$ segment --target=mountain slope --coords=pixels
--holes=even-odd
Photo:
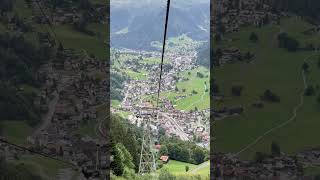
[[[146,4],[139,6],[133,4],[131,8],[125,9],[129,4],[125,4],[113,3],[111,1],[111,44],[115,47],[123,47],[135,49],[151,49],[150,45],[151,41],[162,41],[165,16],[165,3],[161,3],[157,2]],[[168,30],[168,37],[175,37],[184,34],[188,34],[188,36],[196,40],[203,40],[209,38],[209,20],[210,16],[209,5],[209,1],[202,1],[198,2],[190,1],[179,1],[172,4],[170,11]],[[127,31],[121,31],[125,29]]]

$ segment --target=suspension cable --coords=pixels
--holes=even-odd
[[[34,3],[35,1],[42,15],[43,16],[44,16],[49,26],[49,28],[51,31],[56,41],[63,46],[62,42],[58,39],[58,37],[55,32],[53,28],[52,23],[48,17],[45,13],[40,3],[39,2],[43,3],[42,2],[44,1],[40,0],[35,0]]]
[[[3,143],[8,145],[11,146],[15,147],[22,150],[28,151],[34,154],[36,154],[48,159],[55,160],[55,161],[63,163],[71,166],[75,168],[80,168],[79,166],[75,164],[68,161],[62,160],[58,158],[54,157],[44,153],[38,152],[34,150],[21,145],[16,144],[7,140],[3,139],[0,138],[0,143]],[[42,3],[42,0],[36,0],[34,1],[39,8],[40,12],[41,12],[42,16],[44,16],[49,25],[49,28],[53,35],[55,40],[63,46],[62,42],[58,39],[58,37],[55,32],[54,30],[51,22],[47,15],[45,13],[42,7],[39,2],[41,1]],[[48,28],[46,28],[47,30],[48,32]],[[39,25],[42,26],[42,24]]]
[[[43,157],[48,158],[53,160],[58,161],[62,163],[70,165],[76,168],[77,168],[79,167],[75,164],[68,161],[65,161],[51,156],[40,152],[38,152],[24,146],[16,144],[0,138],[0,142],[3,143],[7,144],[8,145],[13,146],[17,148],[31,152],[31,153],[39,155]]]
[[[166,14],[165,25],[163,41],[162,52],[160,68],[160,75],[158,85],[157,98],[156,109],[158,109],[159,105],[160,94],[161,88],[162,75],[163,69],[164,56],[166,41],[167,33],[168,21],[170,5],[170,0],[167,0],[167,5]],[[157,112],[158,114],[158,111]]]

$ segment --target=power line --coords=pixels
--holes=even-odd
[[[16,147],[20,149],[28,151],[34,154],[37,154],[43,157],[48,158],[53,160],[58,161],[62,163],[70,165],[77,168],[79,167],[77,165],[70,162],[59,159],[48,155],[40,152],[38,152],[28,148],[21,145],[16,144],[0,138],[0,142],[3,143],[8,144],[8,145]]]
[[[45,13],[42,7],[39,2],[44,2],[41,0],[34,0],[34,3],[35,1],[42,15],[42,17],[43,15],[48,23],[49,27],[49,28],[51,31],[54,37],[58,43],[62,45],[63,46],[62,42],[58,39],[58,37],[55,32],[53,28],[52,23],[48,17]]]

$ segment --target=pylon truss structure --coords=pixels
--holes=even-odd
[[[139,174],[141,174],[152,173],[156,171],[156,164],[154,152],[154,148],[153,146],[154,144],[151,133],[151,120],[154,118],[152,114],[154,114],[152,113],[150,114],[144,114],[142,117],[146,122],[143,128],[144,130],[143,134],[143,138],[141,148],[140,160],[139,167]]]

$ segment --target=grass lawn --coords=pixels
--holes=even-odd
[[[171,159],[168,163],[163,166],[163,168],[167,168],[168,169],[170,173],[177,175],[185,174],[186,173],[185,168],[187,166],[189,166],[189,171],[193,171],[191,170],[196,167],[196,165],[188,163],[172,160]]]
[[[308,167],[304,169],[304,171],[305,175],[310,176],[320,175],[320,167]]]
[[[91,36],[85,33],[74,30],[72,26],[70,25],[57,25],[53,27],[54,31],[57,35],[57,38],[61,41],[65,48],[71,48],[77,50],[78,52],[87,51],[90,55],[91,53],[100,58],[103,59],[107,58],[109,55],[107,49],[107,47],[104,41],[107,39],[107,31],[106,33],[107,28],[103,25],[95,24],[90,24],[88,27],[89,30],[93,30],[96,34],[95,36]],[[36,26],[36,27],[38,31],[43,31],[47,32],[49,28],[45,28],[39,25]],[[96,35],[99,34],[101,35]]]
[[[211,166],[207,166],[193,173],[191,171],[201,165],[196,165],[188,163],[180,162],[181,161],[170,160],[168,163],[163,166],[163,168],[167,168],[169,171],[171,173],[175,175],[185,175],[189,176],[194,175],[200,175],[204,177],[207,177],[209,173],[210,175],[209,168]],[[187,172],[185,171],[185,167],[188,166],[189,166],[189,171]]]
[[[177,86],[179,90],[185,89],[185,92],[181,93],[169,92],[165,92],[161,93],[161,96],[165,96],[175,104],[177,109],[184,110],[192,110],[196,107],[200,110],[209,108],[210,106],[210,92],[205,92],[205,81],[207,84],[208,89],[210,86],[209,77],[205,77],[201,78],[197,77],[197,72],[201,73],[205,76],[209,76],[209,72],[206,68],[202,67],[197,67],[199,68],[194,69],[191,71],[180,73],[180,76],[189,79],[188,81],[179,82],[178,81]],[[175,97],[178,96],[182,96],[180,95],[184,95],[188,97],[182,99],[176,100]],[[192,95],[193,90],[197,92],[197,94],[193,94]],[[192,94],[190,97],[188,94]],[[190,75],[187,73],[190,72]]]
[[[292,36],[299,39],[306,35],[301,35],[301,32],[306,29],[305,22],[293,18],[281,20],[281,28],[274,26],[269,26],[261,28],[245,28],[239,32],[228,35],[234,40],[231,42],[223,42],[218,46],[238,47],[244,52],[249,51],[254,52],[256,56],[256,60],[252,63],[238,63],[228,64],[213,71],[220,89],[228,99],[223,102],[213,102],[216,107],[221,107],[239,105],[244,105],[246,112],[241,116],[230,117],[217,122],[214,130],[217,138],[215,142],[216,151],[229,152],[237,152],[270,129],[288,120],[292,115],[293,108],[299,103],[299,95],[303,89],[303,83],[301,75],[301,68],[304,59],[312,54],[311,52],[287,52],[286,50],[277,48],[276,34],[281,30],[287,32]],[[305,100],[304,106],[298,113],[298,118],[291,123],[267,135],[258,143],[239,155],[245,159],[251,159],[256,151],[269,152],[271,141],[277,141],[283,152],[294,153],[304,148],[318,144],[318,138],[320,133],[316,127],[320,127],[320,121],[316,119],[320,114],[320,109],[315,102],[315,97],[307,98]],[[282,98],[280,103],[266,103],[264,108],[260,109],[256,109],[251,106],[262,94],[266,89],[270,89]],[[240,84],[244,86],[243,96],[239,97],[232,97],[230,92],[231,86]],[[259,42],[255,44],[249,42],[249,36],[251,32],[255,32],[259,38]],[[319,71],[313,70],[309,78],[313,77],[314,81],[319,77]]]
[[[201,42],[195,41],[189,37],[185,34],[182,35],[177,37],[174,37],[168,38],[167,43],[166,41],[167,47],[167,51],[171,51],[171,52],[175,51],[179,51],[182,49],[186,50],[190,49],[191,46],[198,46],[202,43]],[[153,41],[152,43],[151,41],[151,46],[156,48],[160,50],[162,49],[162,42],[157,41]]]
[[[120,106],[120,102],[117,100],[111,100],[111,106],[114,107],[119,107]]]
[[[89,53],[94,53],[97,57],[101,58],[105,58],[108,56],[107,51],[107,47],[103,40],[103,38],[95,36],[90,36],[84,33],[73,30],[72,26],[65,25],[61,26],[55,26],[55,31],[57,35],[62,42],[66,47],[75,49],[81,51],[81,50],[85,50]],[[98,26],[102,28],[103,28],[103,25]],[[96,25],[95,28],[99,28]]]
[[[94,122],[96,121],[90,120],[86,123],[82,122],[80,125],[79,130],[78,128],[77,132],[84,136],[88,135],[89,136],[93,138],[97,137],[96,136],[96,131],[95,133],[96,124],[98,123]]]
[[[198,171],[197,170],[195,174],[199,174],[205,176],[209,176],[210,172],[210,165],[206,166],[205,167],[200,169]]]
[[[144,63],[149,64],[159,64],[160,66],[161,60],[160,56],[159,58],[153,57],[149,57],[151,58],[145,58],[141,61]],[[162,63],[167,64],[170,62],[168,60],[164,58],[164,62]]]
[[[116,113],[114,113],[120,115],[122,118],[127,119],[128,117],[131,113],[127,111],[120,111]]]
[[[66,168],[68,165],[62,163],[57,161],[45,158],[38,156],[24,156],[19,159],[14,161],[15,164],[19,164],[23,163],[26,167],[28,169],[31,171],[36,172],[41,176],[46,179],[50,179],[56,176],[58,172],[59,169]]]
[[[16,0],[15,7],[14,6],[14,11],[18,13],[17,14],[21,17],[26,18],[31,18],[32,14],[32,12],[31,8],[29,8],[25,0]]]
[[[74,30],[71,25],[57,25],[53,27],[54,32],[56,33],[58,38],[63,44],[67,48],[71,48],[75,49],[79,51],[85,50],[89,53],[94,53],[97,57],[105,59],[105,58],[109,57],[107,46],[105,43],[106,40],[108,40],[109,32],[107,25],[97,24],[88,24],[87,29],[92,31],[97,34],[94,36],[90,36],[84,33]],[[29,20],[31,19],[32,13],[31,9],[26,4],[25,0],[18,0],[15,4],[14,10],[20,15],[18,16],[25,18]],[[50,32],[48,25],[43,25],[33,24],[36,30],[41,31]],[[105,4],[106,2],[102,0],[93,0],[93,3],[100,4]],[[1,26],[0,29],[1,31]]]
[[[137,80],[146,80],[147,78],[147,72],[143,70],[139,71],[141,72],[137,72],[130,70],[125,70],[126,74],[130,77]]]
[[[31,135],[32,133],[32,127],[29,126],[29,125],[22,121],[2,121],[1,120],[0,125],[2,129],[2,135],[6,138],[11,142],[16,143],[20,145],[26,145],[27,143],[27,136]]]

